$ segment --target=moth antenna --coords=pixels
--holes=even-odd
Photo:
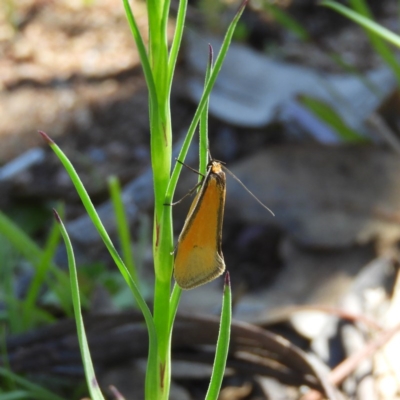
[[[224,169],[241,185],[257,202],[272,214],[272,216],[276,216],[275,215],[271,209],[269,208],[256,197],[244,184],[238,177],[225,166],[224,165]]]
[[[213,159],[211,155],[210,149],[208,145],[207,151],[208,155],[208,162],[212,161]]]
[[[191,196],[198,187],[202,185],[202,182],[200,182],[195,186],[179,200],[175,202],[168,204],[163,204],[165,205],[174,206],[182,202],[186,197]]]
[[[205,175],[195,169],[183,162],[176,158],[176,161],[198,175],[202,176],[204,179]]]

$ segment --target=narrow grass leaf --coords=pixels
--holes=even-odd
[[[157,116],[158,114],[157,107],[158,109],[157,93],[153,75],[150,64],[145,45],[139,29],[135,18],[133,14],[128,0],[123,0],[124,7],[126,16],[131,30],[132,35],[135,41],[139,54],[140,58],[151,100],[152,107],[154,107],[154,111]],[[154,14],[155,13],[150,13],[149,17]]]
[[[372,32],[378,35],[389,42],[400,48],[400,36],[391,31],[375,22],[344,6],[340,4],[333,1],[327,0],[323,0],[320,5],[329,7],[340,13],[345,16]]]
[[[73,303],[75,320],[81,354],[85,372],[85,375],[88,387],[92,400],[105,400],[101,392],[96,378],[88,344],[82,315],[78,281],[74,253],[70,239],[62,221],[56,211],[54,209],[55,216],[60,228],[61,234],[64,240],[67,252],[70,277],[70,284]]]
[[[229,272],[226,272],[221,316],[220,327],[217,344],[211,380],[205,399],[208,400],[217,400],[219,395],[225,371],[229,348],[232,313],[231,284],[230,283]]]
[[[209,149],[208,128],[208,119],[209,101],[209,97],[206,102],[200,117],[199,134],[199,170],[200,174],[198,179],[199,184],[203,178],[201,177],[206,175],[207,169]],[[206,72],[205,77],[205,87],[209,80],[212,71],[213,65],[213,49],[211,45],[209,45],[209,60],[207,64]]]
[[[4,378],[11,379],[19,386],[24,389],[30,394],[29,399],[40,400],[65,400],[65,399],[54,393],[38,385],[33,383],[26,379],[22,377],[3,367],[0,367],[0,376]]]
[[[60,231],[56,222],[54,222],[46,242],[37,270],[29,287],[24,303],[22,319],[25,329],[29,329],[32,324],[32,318],[34,314],[33,310],[35,306],[41,288],[46,278],[50,266],[55,254],[60,238]],[[59,212],[63,217],[63,212],[64,210],[59,207]]]
[[[17,390],[3,394],[0,391],[0,400],[16,400],[27,399],[31,399],[31,395],[29,392],[21,390]]]
[[[318,99],[308,96],[303,95],[299,97],[300,102],[307,107],[310,111],[314,113],[316,117],[320,119],[333,128],[339,137],[346,142],[350,142],[361,143],[367,142],[366,138],[361,135],[347,125],[336,111],[331,108],[328,104]]]
[[[175,31],[170,51],[168,63],[168,79],[167,77],[169,87],[169,91],[171,90],[172,82],[179,51],[181,45],[186,16],[187,6],[187,0],[180,0],[175,24]]]
[[[14,223],[4,214],[0,210],[0,234],[4,235],[17,250],[35,267],[36,271],[40,270],[41,262],[44,258],[44,253],[29,236],[28,236]],[[48,274],[46,276],[46,282],[54,293],[55,293],[64,311],[68,316],[72,316],[73,312],[68,291],[68,278],[65,273],[58,268],[54,263],[49,263],[48,268],[52,276]]]
[[[174,322],[178,307],[180,299],[182,293],[182,289],[175,283],[173,287],[173,288],[170,300],[170,306],[169,325],[170,329],[169,327],[170,332],[172,332],[172,330]]]
[[[62,151],[47,134],[43,132],[39,132],[43,138],[50,146],[60,160],[70,177],[81,200],[90,218],[122,275],[129,287],[144,316],[149,336],[149,348],[148,365],[156,364],[157,356],[157,340],[155,328],[151,313],[146,303],[136,285],[133,279],[114,246],[97,213],[95,208],[86,190],[72,164]],[[146,398],[155,398],[156,388],[150,385],[146,386]],[[150,370],[150,379],[154,378],[153,382],[156,382],[156,371]]]
[[[121,247],[124,262],[137,286],[140,287],[139,283],[137,270],[132,252],[131,238],[130,231],[124,205],[122,200],[122,196],[120,184],[118,178],[113,176],[108,179],[109,188],[116,218],[117,229]]]
[[[287,13],[282,9],[275,5],[270,3],[267,1],[263,1],[261,4],[264,9],[271,14],[276,21],[282,26],[294,34],[300,39],[306,41],[310,40],[310,36],[306,29],[299,23]]]
[[[7,317],[8,328],[11,333],[18,333],[23,331],[20,316],[20,310],[21,308],[19,299],[17,298],[15,294],[13,270],[14,266],[17,262],[18,258],[12,248],[9,242],[0,237],[0,253],[3,260],[0,271],[0,292],[1,296],[0,301],[4,302],[7,313]]]
[[[212,89],[221,69],[232,39],[235,29],[240,18],[248,1],[249,0],[242,1],[242,3],[234,18],[230,24],[227,31],[217,57],[215,63],[214,67],[210,75],[210,77],[204,90],[186,136],[180,152],[178,158],[183,163],[185,159],[203,110],[207,103]],[[170,204],[182,169],[182,164],[176,162],[168,185],[165,200],[165,204]]]
[[[337,53],[332,52],[329,55],[332,60],[340,67],[346,72],[353,75],[357,78],[376,96],[383,96],[382,90],[380,89],[378,85],[374,83],[370,77],[366,75],[362,72],[355,66],[346,61],[343,56]]]
[[[365,31],[374,49],[381,57],[386,63],[393,71],[398,81],[398,84],[400,84],[400,67],[397,60],[395,55],[392,51],[386,44],[380,36],[375,33],[368,30],[369,29],[364,28]],[[369,8],[364,0],[350,0],[350,3],[354,10],[364,17],[368,19],[373,20],[373,16]]]
[[[4,323],[0,327],[1,331],[0,342],[1,358],[2,364],[5,370],[11,371],[10,363],[8,353],[6,337],[7,328]],[[17,389],[16,383],[12,376],[8,376],[0,380],[2,385],[1,389],[8,391],[13,391]],[[7,303],[6,306],[7,308]]]

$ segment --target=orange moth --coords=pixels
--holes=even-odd
[[[221,248],[222,234],[222,226],[225,202],[226,190],[226,177],[220,162],[213,160],[208,165],[207,172],[201,184],[201,187],[193,201],[190,208],[177,244],[174,267],[174,277],[178,285],[183,289],[191,289],[206,283],[220,276],[225,271],[225,264]]]

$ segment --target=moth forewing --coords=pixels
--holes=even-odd
[[[190,289],[211,281],[222,274],[225,268],[221,245],[222,235],[222,225],[225,202],[226,186],[226,177],[218,161],[210,162],[207,174],[198,193],[193,201],[183,228],[178,240],[175,258],[174,273],[175,280],[180,287],[184,289]]]

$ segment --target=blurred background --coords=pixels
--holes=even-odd
[[[397,327],[400,317],[397,279],[400,232],[400,94],[400,68],[396,49],[315,0],[251,0],[243,15],[210,101],[209,133],[212,156],[223,161],[276,216],[267,213],[229,174],[222,246],[233,289],[235,319],[256,325],[261,331],[281,335],[307,353],[335,386],[338,399],[400,399],[400,372]],[[53,224],[52,207],[62,212],[76,252],[89,336],[102,387],[113,383],[129,399],[142,399],[146,334],[129,292],[87,216],[64,168],[36,131],[46,131],[71,159],[115,242],[119,243],[107,180],[112,174],[120,180],[132,238],[131,243],[143,293],[151,301],[153,281],[151,239],[153,198],[150,162],[147,88],[120,0],[3,0],[0,5],[0,318],[2,332],[0,364],[69,400],[85,396],[82,368],[65,287],[66,255]],[[201,95],[210,42],[216,53],[239,4],[230,0],[190,0],[188,18],[172,93],[172,118],[175,147],[177,154]],[[206,391],[216,333],[214,319],[203,320],[201,316],[218,316],[220,311],[222,278],[183,294],[174,345],[173,384],[171,399],[201,399]],[[242,344],[251,337],[242,332],[233,338],[232,356],[221,399],[298,399],[305,386],[321,390],[321,385],[279,348],[276,337],[269,346]],[[343,0],[338,3],[367,12],[372,19],[396,33],[399,29],[400,7],[396,0]],[[178,237],[191,202],[189,198],[174,207],[174,234]],[[147,35],[146,3],[138,0],[131,5],[145,39]],[[177,201],[195,185],[197,178],[191,171],[184,171],[176,196]],[[17,380],[0,376],[0,399],[18,387]],[[353,354],[365,354],[338,378],[332,372]],[[198,168],[196,139],[186,163]],[[172,39],[177,2],[173,1],[170,29]],[[386,335],[378,350],[370,342]],[[117,347],[121,340],[133,342],[126,349]]]

